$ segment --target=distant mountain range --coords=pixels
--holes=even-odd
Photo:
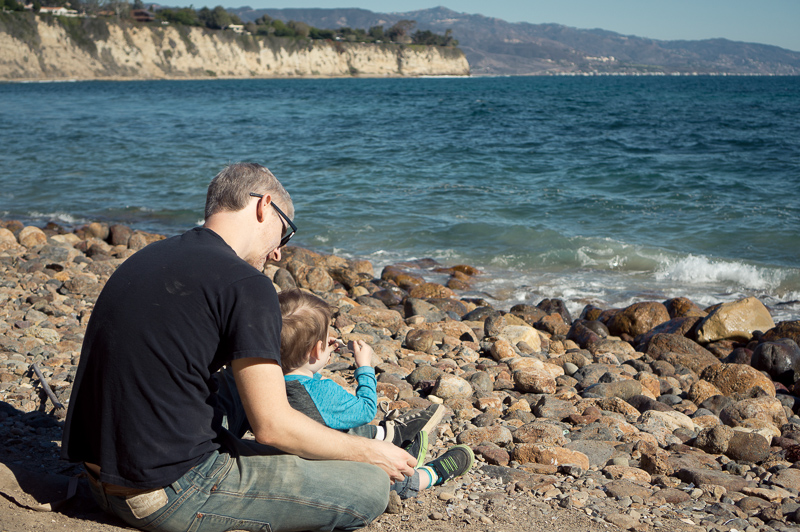
[[[533,75],[579,73],[658,74],[725,74],[800,75],[800,53],[774,46],[717,39],[694,41],[664,41],[624,35],[599,29],[585,30],[554,24],[510,23],[500,19],[456,12],[444,7],[401,13],[376,13],[362,9],[257,9],[245,7],[230,10],[245,21],[252,21],[265,14],[284,21],[295,20],[322,29],[346,27],[367,29],[378,24],[387,27],[407,18],[416,21],[416,29],[441,33],[450,28],[467,58],[473,75]]]

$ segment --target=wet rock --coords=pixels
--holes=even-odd
[[[586,326],[584,320],[575,320],[567,334],[567,339],[572,340],[581,347],[584,348],[600,340],[602,338],[597,333]]]
[[[543,310],[548,316],[555,313],[560,315],[565,324],[571,324],[573,320],[564,301],[560,299],[545,299],[537,304],[537,308]]]
[[[616,336],[626,334],[633,337],[646,333],[653,328],[669,320],[670,318],[666,308],[662,303],[654,302],[645,302],[641,303],[636,303],[622,310],[613,317],[608,324],[609,331]]]
[[[782,339],[775,342],[765,342],[758,345],[753,352],[750,363],[755,369],[767,372],[773,379],[786,385],[791,385],[800,379],[800,348],[792,339]]]
[[[688,317],[704,317],[708,314],[688,298],[684,297],[680,297],[666,300],[664,304],[671,318]]]
[[[749,340],[752,336],[754,331],[767,331],[775,326],[768,309],[756,297],[749,297],[734,302],[722,304],[713,309],[705,319],[697,327],[697,340],[701,343],[707,343],[725,339],[742,340]]]
[[[792,339],[797,345],[800,345],[800,320],[793,321],[784,321],[779,323],[773,328],[765,332],[764,336],[761,339],[761,341],[777,341],[784,338]]]
[[[437,283],[424,282],[426,283],[415,286],[409,290],[409,296],[413,298],[427,299],[430,298],[455,298],[456,294],[450,289]]]

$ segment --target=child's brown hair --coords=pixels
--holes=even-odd
[[[323,347],[327,347],[328,330],[332,315],[332,308],[323,300],[317,296],[298,289],[292,289],[279,293],[279,300],[282,317],[281,344],[281,362],[283,373],[285,374],[301,366],[307,362],[309,353],[319,341],[323,341]]]

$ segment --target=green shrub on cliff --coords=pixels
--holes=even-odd
[[[199,19],[197,11],[191,8],[172,9],[166,8],[157,12],[157,18],[173,24],[189,26],[202,26],[203,24]]]
[[[4,10],[15,11],[23,11],[24,9],[23,5],[15,0],[0,0],[0,11],[6,11]]]
[[[0,11],[0,31],[7,33],[13,38],[23,42],[27,43],[33,47],[38,47],[41,42],[34,14],[30,12],[4,12]]]

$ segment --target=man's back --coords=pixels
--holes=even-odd
[[[214,441],[221,426],[221,415],[214,407],[211,374],[234,358],[259,357],[279,360],[280,315],[275,291],[269,279],[242,260],[218,235],[208,229],[197,228],[184,234],[146,247],[124,262],[109,280],[97,302],[88,327],[65,430],[63,456],[73,461],[83,461],[100,465],[104,482],[138,488],[160,487],[170,483],[210,455],[219,445]]]

